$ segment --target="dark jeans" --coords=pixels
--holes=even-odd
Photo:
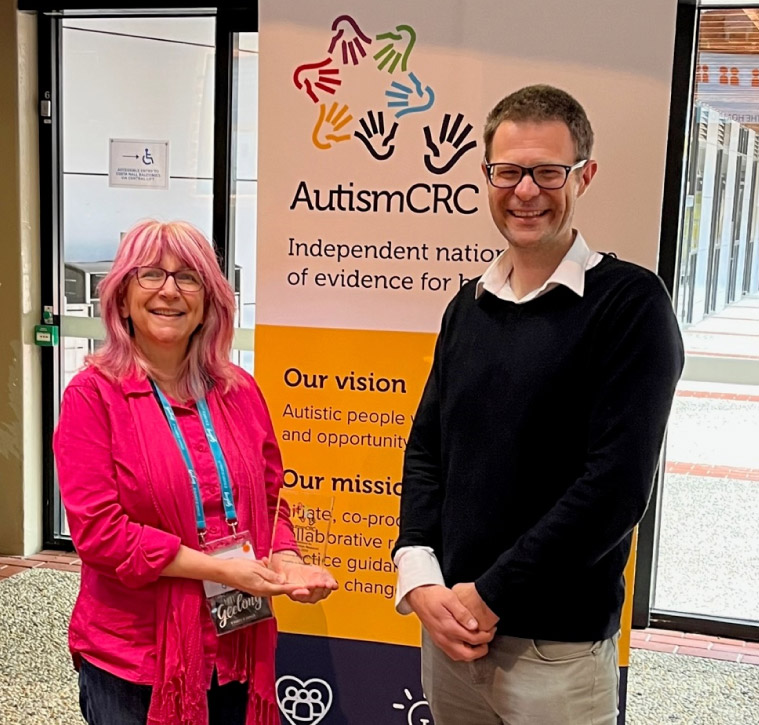
[[[145,725],[152,692],[152,686],[132,683],[109,673],[82,659],[79,674],[79,701],[82,714],[89,725]],[[220,687],[218,683],[217,674],[214,669],[211,687],[208,691],[209,725],[244,725],[247,707],[247,683],[232,682]]]

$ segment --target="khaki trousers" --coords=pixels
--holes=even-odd
[[[422,655],[422,682],[436,725],[615,725],[617,721],[619,678],[617,637],[597,642],[570,643],[497,636],[492,640],[487,656],[470,663],[453,661],[433,644],[427,633],[423,632]]]

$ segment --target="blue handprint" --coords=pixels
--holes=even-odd
[[[397,119],[409,113],[423,112],[428,110],[433,106],[435,99],[434,91],[428,86],[422,87],[421,83],[412,71],[408,76],[411,85],[405,85],[397,81],[393,81],[391,85],[391,90],[385,91],[385,96],[388,97],[388,108],[402,108],[394,114]],[[426,95],[426,101],[417,106],[411,106],[410,101],[412,94],[416,94],[417,97],[423,101]]]

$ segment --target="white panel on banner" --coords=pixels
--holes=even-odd
[[[653,268],[656,263],[668,116],[675,2],[652,0],[634,3],[590,1],[567,4],[561,0],[517,5],[499,2],[448,1],[400,5],[291,2],[262,4],[261,65],[260,170],[259,280],[258,323],[415,331],[436,331],[441,309],[466,279],[480,273],[505,244],[489,219],[483,173],[482,127],[488,110],[506,94],[530,83],[549,83],[568,90],[584,104],[596,132],[597,181],[578,207],[577,224],[592,247]]]

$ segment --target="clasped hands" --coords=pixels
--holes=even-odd
[[[317,566],[305,564],[294,551],[275,552],[269,560],[265,558],[257,561],[251,561],[247,559],[230,559],[225,561],[231,566],[226,584],[258,596],[270,597],[284,594],[294,601],[302,603],[315,603],[325,598],[338,587],[336,580],[327,570]]]
[[[493,639],[498,618],[481,598],[472,582],[455,584],[451,589],[441,585],[428,585],[415,588],[406,595],[407,601],[419,618],[435,644],[454,661],[472,661],[487,655],[489,642]]]

